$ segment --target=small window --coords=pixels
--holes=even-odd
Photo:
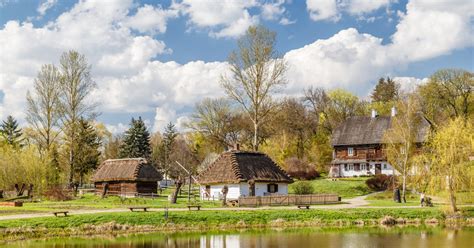
[[[353,164],[349,164],[348,167],[349,167],[349,171],[353,171],[354,169],[354,165]]]
[[[360,171],[360,164],[354,164],[354,170],[356,171]]]
[[[348,150],[348,156],[353,156],[354,155],[354,151],[352,147],[349,147]]]
[[[383,167],[383,169],[387,169],[387,164],[384,164]]]
[[[349,168],[348,164],[344,164],[344,170],[347,171],[349,170]]]
[[[365,164],[361,164],[360,166],[360,170],[365,170],[365,166],[367,166]]]
[[[267,191],[270,193],[274,193],[278,192],[278,184],[268,184],[267,187]]]
[[[368,172],[371,168],[372,167],[368,164],[366,164],[366,168]]]

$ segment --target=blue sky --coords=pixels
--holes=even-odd
[[[366,96],[380,76],[394,76],[408,90],[440,68],[453,68],[474,69],[473,22],[474,4],[469,1],[386,0],[368,1],[364,0],[250,1],[229,0],[137,1],[128,0],[112,1],[64,1],[0,0],[0,53],[5,55],[0,58],[0,117],[5,118],[9,113],[24,121],[25,93],[31,88],[36,72],[43,63],[56,63],[61,52],[72,48],[85,54],[92,66],[94,79],[99,86],[93,98],[99,102],[100,120],[106,123],[113,133],[124,129],[132,116],[143,115],[153,131],[159,131],[169,121],[185,123],[196,102],[206,97],[222,97],[223,93],[219,86],[219,76],[226,73],[226,58],[236,45],[236,41],[249,25],[261,24],[278,33],[277,49],[292,66],[287,76],[289,83],[283,94],[297,95],[306,87],[344,88],[362,97]]]

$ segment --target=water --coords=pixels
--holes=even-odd
[[[436,228],[363,228],[341,229],[269,229],[226,232],[203,233],[169,234],[156,233],[114,236],[106,236],[87,238],[61,238],[15,242],[6,244],[9,247],[112,247],[116,248],[125,247],[201,247],[206,248],[211,247],[226,248],[243,247],[247,248],[258,247],[296,248],[315,247],[403,247],[412,248],[463,247],[474,248],[474,228],[466,228],[459,230]]]

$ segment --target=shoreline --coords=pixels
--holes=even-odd
[[[474,208],[468,208],[463,216],[448,217],[439,209],[381,209],[374,212],[374,209],[316,210],[294,210],[283,213],[278,210],[244,211],[214,211],[170,212],[168,221],[161,212],[131,213],[86,214],[67,217],[46,217],[16,220],[0,221],[0,238],[5,242],[53,237],[75,237],[95,235],[112,235],[159,232],[174,233],[200,231],[210,231],[277,228],[299,228],[308,227],[331,228],[352,227],[435,226],[474,227]]]

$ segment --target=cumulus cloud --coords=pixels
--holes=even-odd
[[[383,7],[390,6],[388,5],[395,0],[329,0],[306,0],[307,11],[309,12],[311,20],[318,21],[324,20],[338,22],[340,19],[343,11],[352,15],[361,15],[370,13]]]
[[[44,16],[49,9],[53,7],[53,6],[57,4],[57,0],[46,0],[41,3],[37,9],[37,12],[41,15],[39,16]]]
[[[430,80],[427,78],[423,78],[423,79],[412,77],[394,77],[393,80],[399,84],[400,84],[400,90],[403,92],[409,93],[414,91],[417,87],[417,86],[425,84]]]
[[[145,5],[137,9],[136,14],[127,18],[124,22],[125,25],[138,31],[142,33],[148,33],[153,34],[162,33],[166,32],[167,23],[168,19],[178,17],[178,11],[174,9],[169,9],[165,10],[160,6],[155,7],[150,5]]]
[[[262,18],[265,20],[277,20],[280,16],[284,14],[285,10],[285,8],[283,5],[285,1],[283,0],[277,0],[279,1],[264,3],[261,7],[262,11],[261,12]]]
[[[306,0],[306,3],[307,9],[310,15],[310,18],[315,21],[325,20],[329,20],[336,21],[340,19],[340,16],[338,12],[336,0]]]

